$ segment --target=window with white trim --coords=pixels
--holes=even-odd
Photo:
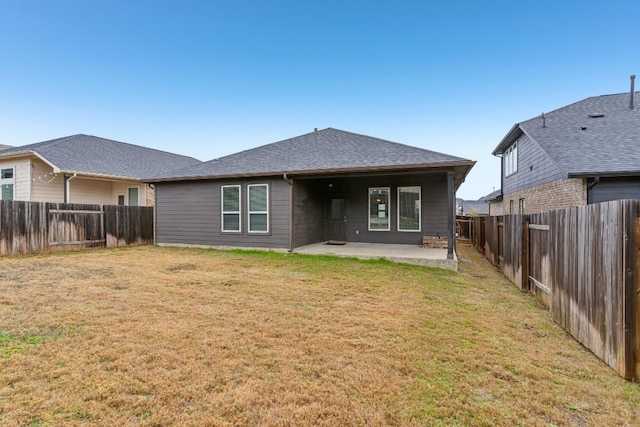
[[[14,168],[4,168],[0,170],[0,200],[14,200]]]
[[[518,166],[518,141],[517,141],[509,147],[503,154],[504,170],[504,175],[505,177],[517,172]]]
[[[223,232],[241,232],[241,202],[240,204],[241,196],[241,189],[240,185],[221,186],[221,227]]]
[[[407,187],[398,187],[398,231],[421,231],[421,186],[409,186]]]
[[[369,188],[369,207],[368,230],[371,231],[389,231],[390,229],[389,213],[390,193],[390,187],[379,187],[377,188]]]
[[[268,184],[251,184],[247,186],[248,198],[248,231],[252,233],[269,233],[269,209]]]

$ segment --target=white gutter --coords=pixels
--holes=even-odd
[[[70,203],[70,186],[69,181],[77,177],[77,173],[74,173],[73,176],[69,177],[66,177],[65,182],[66,187],[65,190],[65,203]]]

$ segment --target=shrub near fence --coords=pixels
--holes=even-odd
[[[474,223],[476,239],[473,244],[483,252],[489,261],[501,268],[506,277],[522,290],[532,292],[540,302],[548,306],[553,320],[626,379],[640,379],[640,367],[638,357],[640,343],[637,310],[639,303],[640,224],[638,220],[640,200],[622,200],[528,215],[515,215],[477,219]],[[492,230],[498,227],[502,223],[501,247],[494,241]],[[501,248],[502,256],[495,259],[496,248]]]
[[[15,201],[0,201],[0,255],[13,255],[65,250],[73,250],[99,246],[110,247],[147,244],[153,244],[153,207],[147,207],[27,202]]]

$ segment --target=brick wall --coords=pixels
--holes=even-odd
[[[578,178],[570,178],[549,182],[538,186],[504,195],[502,202],[492,202],[490,205],[490,216],[510,214],[510,202],[513,201],[513,213],[520,213],[519,209],[520,199],[524,199],[525,207],[524,214],[536,213],[556,209],[560,209],[585,205],[587,204],[587,192],[585,180]]]
[[[146,206],[150,206],[151,207],[155,206],[155,185],[151,186],[150,185],[146,185]]]

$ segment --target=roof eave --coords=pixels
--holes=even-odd
[[[72,175],[77,175],[83,177],[111,180],[117,180],[130,181],[143,182],[142,178],[128,176],[116,175],[90,172],[74,170],[59,170],[55,173],[60,173]]]
[[[60,169],[46,158],[34,150],[24,150],[22,151],[17,151],[9,153],[4,153],[0,152],[0,159],[4,160],[5,159],[9,159],[34,156],[48,165],[53,169],[54,173],[61,173]]]
[[[506,148],[508,148],[517,138],[519,136],[525,132],[520,128],[520,123],[516,123],[505,136],[494,150],[493,149],[492,155],[497,156],[502,154]],[[520,135],[515,136],[518,130],[520,131]]]
[[[568,178],[584,178],[607,177],[621,177],[640,176],[640,170],[630,170],[628,171],[600,171],[578,172],[572,172],[568,173]]]
[[[31,155],[35,154],[35,151],[31,150],[23,150],[21,151],[13,151],[9,153],[4,153],[0,150],[0,158],[8,158],[21,157],[27,155]]]
[[[330,168],[310,170],[273,171],[269,171],[250,173],[211,175],[185,176],[143,179],[151,183],[162,182],[190,181],[201,180],[241,178],[247,178],[265,176],[271,176],[286,175],[290,177],[298,175],[323,175],[341,173],[354,173],[380,171],[431,169],[459,167],[466,167],[462,179],[466,177],[471,168],[475,165],[475,161],[466,160],[456,161],[417,164],[397,165],[371,166],[342,168]]]

